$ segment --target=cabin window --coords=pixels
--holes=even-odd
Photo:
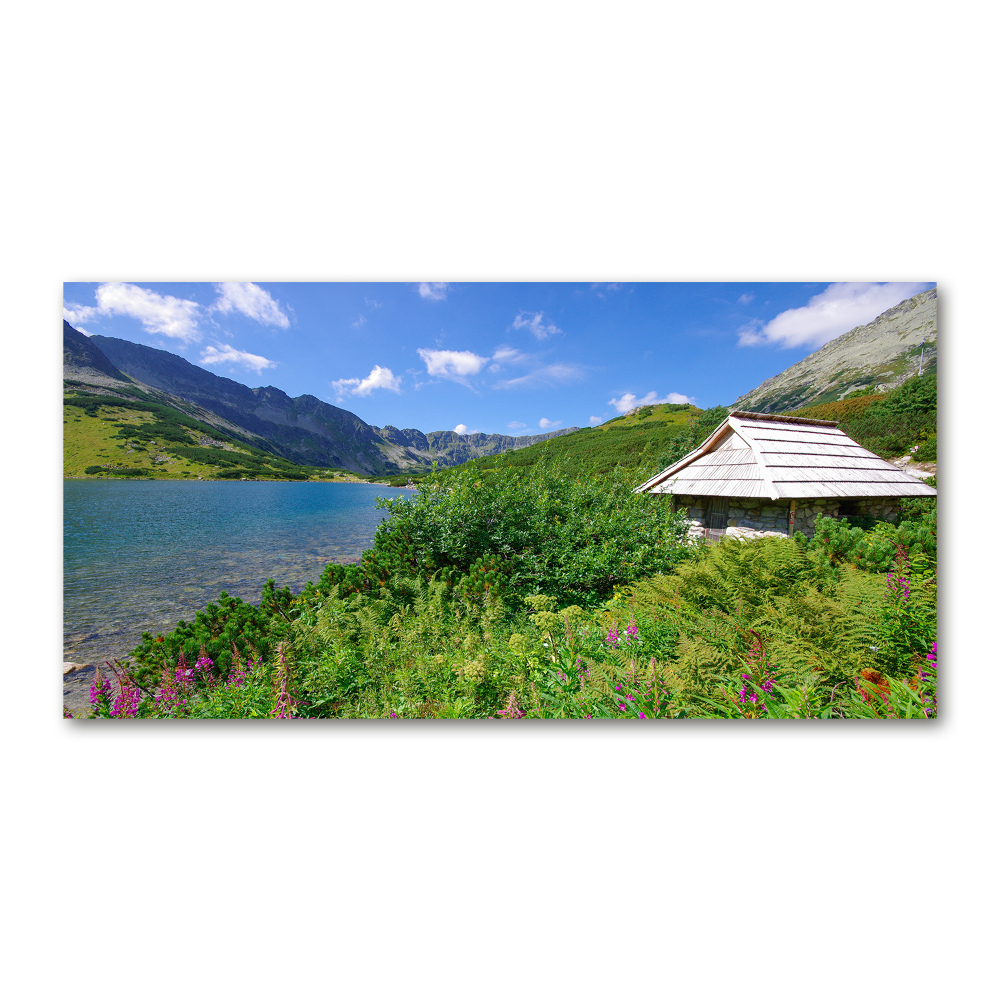
[[[705,537],[708,542],[718,541],[725,534],[729,503],[728,498],[720,497],[706,498]]]
[[[862,516],[861,501],[857,500],[848,500],[839,502],[838,513],[838,517],[855,517]]]

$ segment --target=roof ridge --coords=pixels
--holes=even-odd
[[[795,416],[735,410],[728,414],[732,417],[748,419],[757,419],[769,421],[821,426],[830,426],[837,427],[840,422],[811,418],[795,417]]]

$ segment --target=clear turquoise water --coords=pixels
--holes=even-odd
[[[267,577],[298,592],[308,580],[316,580],[326,562],[353,562],[371,543],[375,530],[387,513],[374,507],[376,496],[400,497],[414,491],[364,484],[249,482],[111,481],[66,480],[64,484],[64,659],[92,664],[123,657],[139,642],[142,632],[170,630],[179,619],[189,620],[222,590],[256,604]]]

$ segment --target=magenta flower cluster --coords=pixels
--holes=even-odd
[[[517,700],[515,692],[511,692],[505,707],[498,713],[499,717],[510,719],[519,719],[524,717],[526,713],[520,706]]]
[[[107,697],[110,692],[110,682],[105,679],[101,678],[100,674],[98,673],[95,683],[90,686],[90,702],[92,705],[97,704],[102,697]]]
[[[909,560],[904,546],[898,545],[892,566],[887,576],[886,586],[889,593],[905,603],[910,595]]]
[[[614,648],[618,648],[621,642],[621,638],[616,625],[612,625],[609,629],[604,642]],[[638,640],[638,630],[634,619],[630,619],[629,623],[625,631],[625,642],[632,640]]]

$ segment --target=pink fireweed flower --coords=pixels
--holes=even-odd
[[[639,716],[640,719],[645,719],[647,718],[645,714],[645,713],[640,711]]]
[[[174,675],[175,682],[180,686],[183,687],[189,684],[193,681],[194,673],[194,669],[189,665],[183,650],[181,650]]]
[[[887,576],[887,591],[905,603],[910,596],[909,577],[910,564],[905,546],[897,544],[896,551],[891,568]]]
[[[519,719],[524,717],[526,713],[519,705],[515,693],[511,692],[504,708],[498,714],[501,718],[515,719]]]
[[[274,692],[274,702],[272,712],[272,718],[292,718],[297,702],[290,689],[291,683],[291,666],[288,662],[287,657],[288,644],[283,641],[277,645],[278,661],[275,673]]]
[[[631,619],[629,624],[626,629],[626,633],[627,639],[637,639],[638,634],[636,625],[633,618]]]
[[[132,718],[136,716],[141,694],[139,690],[127,682],[123,682],[119,693],[112,704],[111,713],[112,717],[121,718]]]
[[[616,627],[612,626],[609,630],[605,642],[609,645],[616,647],[619,645],[619,634]]]

